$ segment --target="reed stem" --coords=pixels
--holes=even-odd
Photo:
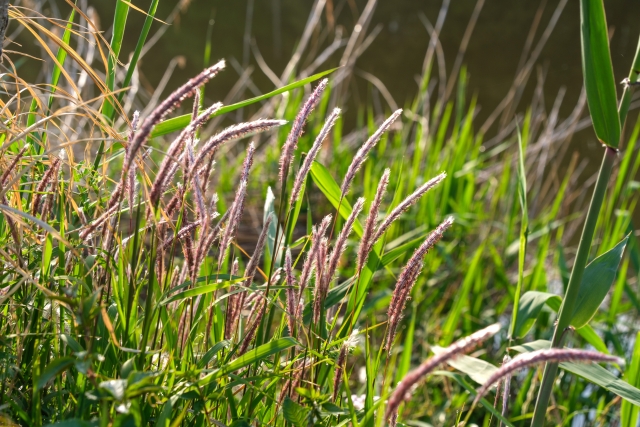
[[[575,262],[573,267],[564,299],[558,315],[558,320],[552,342],[552,348],[562,347],[565,335],[564,331],[570,324],[574,311],[575,302],[583,275],[588,259],[598,218],[602,207],[606,190],[612,171],[614,162],[617,155],[617,150],[605,145],[605,152],[579,244]],[[558,363],[547,363],[545,367],[532,421],[531,427],[543,427],[549,400],[558,369]],[[633,86],[626,84],[618,109],[621,127],[624,128],[632,94]],[[640,67],[640,40],[629,75],[629,82],[635,82],[639,76],[637,71]]]

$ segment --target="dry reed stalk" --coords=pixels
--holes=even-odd
[[[193,222],[191,222],[184,226],[174,235],[168,238],[162,243],[160,247],[160,251],[164,251],[168,249],[169,246],[173,243],[175,239],[183,239],[187,233],[192,233],[197,227],[201,225],[201,221],[197,220]]]
[[[312,363],[313,363],[313,359],[302,358],[304,359],[298,361],[293,369],[293,374],[292,378],[288,379],[284,384],[278,400],[278,404],[281,405],[285,398],[288,396],[293,399],[296,394],[295,390],[299,385],[303,378],[306,367]]]
[[[341,188],[341,196],[344,197],[347,193],[352,182],[356,174],[366,160],[369,153],[375,146],[382,136],[390,127],[400,115],[402,112],[402,108],[394,112],[368,139],[359,149],[353,159],[349,166],[342,185]]]
[[[328,250],[328,239],[324,236],[320,241],[316,255],[316,282],[314,291],[313,312],[313,322],[318,324],[321,314],[322,307],[326,294],[326,290],[324,287],[324,277],[327,264]]]
[[[151,112],[151,113],[144,121],[130,144],[128,160],[123,166],[123,174],[127,172],[137,152],[140,148],[147,140],[154,126],[158,123],[169,113],[186,98],[194,94],[198,88],[206,83],[225,67],[225,62],[222,60],[202,72],[184,84],[176,90]]]
[[[32,204],[32,215],[36,216],[37,212],[39,212],[42,198],[42,194],[50,183],[52,182],[57,175],[58,169],[60,165],[61,161],[59,157],[54,157],[51,166],[43,176],[40,182],[36,187],[35,192],[36,190]]]
[[[366,220],[363,234],[357,256],[356,271],[359,273],[367,262],[368,256],[375,242],[372,241],[375,231],[376,222],[380,207],[389,181],[390,169],[386,168],[379,182],[373,202],[371,204],[369,213]]]
[[[323,218],[320,225],[312,227],[312,239],[311,246],[304,261],[299,281],[298,300],[298,308],[300,305],[300,300],[302,299],[303,293],[307,286],[313,272],[319,246],[322,239],[325,235],[331,223],[332,219],[332,215],[328,215]],[[302,313],[298,311],[296,317],[300,317]]]
[[[399,276],[392,297],[388,310],[388,325],[387,334],[385,338],[385,347],[388,353],[390,352],[399,322],[413,286],[418,278],[423,266],[423,258],[427,253],[442,237],[444,233],[454,222],[453,217],[448,217],[434,230],[430,233],[422,244],[416,249]]]
[[[216,240],[220,238],[220,234],[222,229],[222,225],[229,217],[231,212],[227,211],[222,216],[218,224],[214,228],[209,231],[207,235],[200,238],[197,250],[196,251],[196,257],[198,266],[200,266],[204,260],[204,259]]]
[[[6,192],[4,188],[10,175],[24,155],[25,152],[30,148],[30,144],[25,144],[23,148],[17,153],[13,160],[5,170],[0,178],[0,192],[2,192],[2,203],[8,206],[9,204],[6,197]],[[15,248],[20,264],[22,264],[21,247],[21,241],[18,227],[13,218],[9,215],[5,215],[6,221],[12,236],[14,240]]]
[[[335,242],[333,251],[331,252],[327,266],[324,272],[323,283],[323,289],[325,296],[331,282],[333,279],[338,266],[339,260],[346,249],[346,245],[348,237],[351,233],[354,224],[364,205],[364,198],[359,198],[354,205],[351,213],[347,219]]]
[[[244,203],[246,195],[246,191],[248,176],[253,162],[253,158],[255,151],[255,146],[251,143],[247,150],[247,154],[243,163],[240,184],[236,194],[233,204],[231,208],[231,212],[228,224],[221,238],[220,251],[218,262],[220,267],[226,256],[227,249],[234,238],[244,210]]]
[[[300,196],[300,192],[309,172],[310,169],[321,148],[324,141],[337,120],[341,112],[340,108],[335,108],[326,120],[324,125],[306,156],[301,167],[296,176],[292,190],[290,201],[290,205],[293,206]]]
[[[374,245],[382,236],[393,223],[395,221],[407,210],[417,202],[424,194],[444,180],[446,177],[446,173],[444,172],[431,179],[414,191],[411,195],[406,198],[391,211],[381,223],[371,241],[371,245]]]
[[[244,200],[246,196],[246,191],[247,183],[243,180],[238,187],[234,201],[231,208],[228,222],[226,227],[224,228],[220,244],[220,251],[218,259],[218,265],[221,266],[225,258],[228,247],[235,236],[235,232],[240,221],[244,204]]]
[[[227,299],[227,306],[225,318],[225,326],[224,335],[227,340],[232,339],[232,330],[235,323],[236,317],[239,313],[235,304],[236,295],[231,294]],[[230,271],[230,275],[235,276],[238,274],[239,268],[238,258],[236,258],[232,264]],[[230,293],[232,293],[238,289],[238,286],[234,285],[230,289]],[[214,316],[210,316],[209,322],[211,322]],[[206,329],[209,330],[209,327]]]
[[[236,124],[225,129],[212,137],[203,145],[195,159],[194,165],[194,169],[198,169],[207,156],[223,144],[231,140],[239,138],[249,133],[253,133],[266,131],[274,127],[286,124],[287,122],[283,120],[272,120],[260,119],[251,122]]]
[[[30,148],[30,144],[25,144],[23,148],[15,155],[13,160],[5,170],[0,178],[0,190],[3,190],[11,173],[16,167],[19,162],[23,157],[25,152]]]
[[[282,148],[282,152],[279,161],[279,178],[282,184],[286,178],[294,152],[297,147],[298,141],[303,132],[304,126],[309,115],[319,102],[322,94],[328,85],[328,79],[323,79],[316,87],[302,107],[299,111],[293,123],[292,127]]]
[[[210,220],[209,215],[209,211],[206,206],[204,196],[202,192],[202,188],[200,184],[198,174],[192,174],[192,187],[195,194],[196,205],[198,217],[201,221],[203,231],[206,230],[209,225]],[[189,141],[187,144],[187,156],[185,156],[189,158],[191,165],[194,161],[194,157],[193,148]]]
[[[222,103],[215,103],[204,111],[201,115],[192,120],[189,124],[170,145],[160,166],[153,184],[150,191],[150,201],[154,204],[158,201],[160,197],[165,191],[175,171],[175,163],[180,163],[180,159],[176,162],[176,157],[185,144],[193,141],[196,131],[203,126],[213,113],[222,107]],[[185,175],[189,174],[191,169],[185,170]]]
[[[192,231],[187,231],[184,235],[182,239],[180,239],[183,249],[183,253],[185,257],[185,261],[190,273],[190,277],[193,285],[195,282],[195,269],[196,257],[195,259]],[[185,214],[183,219],[186,227],[189,225],[189,222]]]
[[[504,364],[490,376],[479,390],[474,401],[474,406],[486,394],[493,384],[519,370],[532,366],[548,362],[556,363],[569,362],[580,362],[585,363],[594,362],[613,363],[622,365],[625,361],[617,357],[608,355],[595,351],[591,351],[576,349],[566,349],[550,348],[521,354]]]
[[[298,296],[295,289],[295,278],[293,273],[292,258],[291,251],[287,249],[285,256],[285,281],[287,286],[286,293],[286,302],[287,304],[286,311],[288,322],[290,336],[294,336],[294,331],[297,308],[297,304]]]
[[[149,116],[145,119],[129,145],[128,146],[128,154],[122,169],[122,176],[107,205],[107,209],[118,203],[121,198],[128,173],[137,153],[142,146],[148,139],[154,126],[158,123],[178,105],[186,98],[192,96],[194,92],[212,78],[226,66],[223,60],[204,70],[199,74],[184,84],[176,90],[151,112]]]
[[[132,167],[128,168],[130,169],[126,179],[125,191],[128,193],[128,201],[130,210],[133,209],[134,202],[135,182],[136,169],[132,162]],[[131,122],[130,129],[127,140],[128,143],[125,152],[126,156],[129,156],[130,149],[129,148],[129,144],[132,142],[136,132],[139,120],[139,111],[135,111],[132,118]],[[127,161],[125,159],[125,164]]]
[[[238,357],[244,354],[255,337],[255,335],[265,313],[267,304],[266,298],[263,304],[259,297],[254,304],[254,308],[251,313],[249,318],[253,319],[247,328],[246,334],[239,348],[237,353]],[[265,298],[262,294],[261,298]]]
[[[239,288],[243,288],[247,289],[251,287],[256,272],[265,247],[269,228],[273,219],[273,215],[268,215],[258,239],[253,254],[245,268],[244,277],[247,277],[246,281],[239,285]],[[230,332],[231,338],[235,333],[236,329],[239,322],[240,314],[245,304],[246,295],[247,291],[245,290],[231,297],[233,302],[234,312],[234,316]]]
[[[502,400],[502,410],[501,415],[505,418],[507,417],[510,395],[511,375],[507,375],[504,379],[504,386]],[[503,365],[507,363],[512,359],[508,354],[503,357]],[[502,427],[502,422],[501,420],[498,427]],[[496,394],[496,398],[498,397]]]
[[[343,344],[340,349],[338,357],[336,361],[334,376],[333,381],[333,388],[332,401],[336,402],[338,398],[342,379],[343,372],[345,368],[346,362],[346,357],[348,350],[347,344]]]
[[[401,381],[391,395],[388,401],[385,416],[390,422],[390,426],[395,426],[395,422],[400,404],[409,399],[411,390],[419,381],[436,368],[447,361],[453,359],[462,354],[466,354],[472,350],[492,336],[499,332],[501,328],[500,324],[494,324],[457,341],[440,353],[433,356],[428,359],[415,369],[409,372]]]

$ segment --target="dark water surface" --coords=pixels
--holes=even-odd
[[[544,7],[534,46],[551,18],[558,2],[541,0],[486,0],[467,50],[464,62],[468,69],[470,93],[478,95],[478,103],[481,107],[477,123],[481,123],[505,96],[514,79],[523,47],[537,11]],[[153,87],[159,82],[171,58],[183,55],[186,66],[175,71],[167,89],[175,87],[202,69],[207,30],[211,17],[215,21],[212,31],[212,60],[234,58],[240,63],[256,65],[253,54],[245,51],[243,42],[250,0],[222,1],[192,0],[178,19],[144,58],[141,67],[144,82]],[[394,0],[379,0],[368,31],[380,24],[381,32],[356,64],[357,69],[376,75],[388,89],[397,104],[401,107],[416,94],[418,79],[429,40],[421,15],[435,23],[442,1]],[[569,0],[537,63],[546,70],[545,102],[549,111],[560,88],[564,86],[567,90],[560,116],[566,117],[576,103],[582,83],[579,30],[579,0]],[[308,0],[259,0],[253,2],[250,36],[271,68],[280,75],[302,33],[312,5]],[[605,4],[608,22],[613,33],[611,44],[615,77],[618,82],[628,74],[640,31],[640,2],[636,0],[607,0]],[[449,73],[476,2],[471,0],[452,0],[440,39]],[[366,2],[361,0],[332,0],[331,4],[335,13],[335,23],[345,28],[344,36],[348,37]],[[131,9],[121,56],[125,62],[135,45],[145,16]],[[230,66],[212,85],[208,97],[221,99],[238,79],[238,72]],[[578,135],[582,142],[574,142],[585,155],[593,158],[592,167],[596,168],[601,153],[591,130]],[[348,106],[352,118],[354,106],[371,102],[370,87],[362,78],[356,77],[357,84],[352,86],[353,94]],[[114,0],[88,0],[98,12],[103,30],[112,25]],[[274,89],[274,84],[256,66],[251,78],[262,92]],[[176,5],[175,1],[160,0],[156,18],[166,19]],[[535,71],[518,109],[524,112],[535,84]],[[342,49],[320,68],[337,66]],[[146,11],[150,0],[138,0],[133,3]],[[163,24],[154,23],[152,34]],[[326,14],[322,19],[322,26],[327,27]],[[324,45],[333,40],[330,34]],[[245,97],[253,96],[247,90]]]

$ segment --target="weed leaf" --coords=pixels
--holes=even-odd
[[[576,328],[580,328],[586,325],[596,313],[599,307],[606,296],[614,280],[626,245],[629,237],[628,235],[612,249],[593,260],[586,268],[578,293],[574,313],[570,324]]]

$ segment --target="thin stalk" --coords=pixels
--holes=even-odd
[[[567,289],[559,314],[557,323],[552,342],[552,348],[561,348],[565,336],[564,332],[569,326],[574,313],[575,303],[586,265],[588,260],[598,218],[602,205],[617,153],[613,148],[605,145],[605,152],[580,240],[574,265],[572,270]],[[548,363],[545,368],[531,426],[536,427],[542,427],[547,410],[548,403],[556,376],[558,367],[558,363]]]
[[[635,85],[637,82],[640,72],[640,40],[639,40],[632,66],[627,79],[623,80],[623,84],[625,85],[619,108],[619,112],[621,127],[624,128],[624,123],[625,123]]]
[[[159,0],[152,0],[152,2],[147,13],[139,38],[128,67],[127,72],[122,84],[123,89],[127,87],[131,81],[132,77],[148,35],[152,24],[154,20]],[[118,103],[122,103],[126,91],[122,91],[118,97]],[[116,110],[111,110],[111,120],[113,120],[115,115]]]
[[[617,152],[617,150],[605,145],[605,152],[579,244],[575,262],[571,274],[564,299],[559,312],[557,324],[552,341],[552,347],[557,348],[561,347],[565,336],[564,331],[568,327],[573,316],[575,302],[589,254],[599,214],[604,201],[604,197],[612,171]],[[550,397],[557,372],[558,363],[548,363],[545,367],[532,422],[530,427],[542,427],[544,422]],[[625,86],[618,110],[622,129],[625,123],[635,82],[638,78],[638,70],[640,66],[640,41],[639,41],[631,69]]]

